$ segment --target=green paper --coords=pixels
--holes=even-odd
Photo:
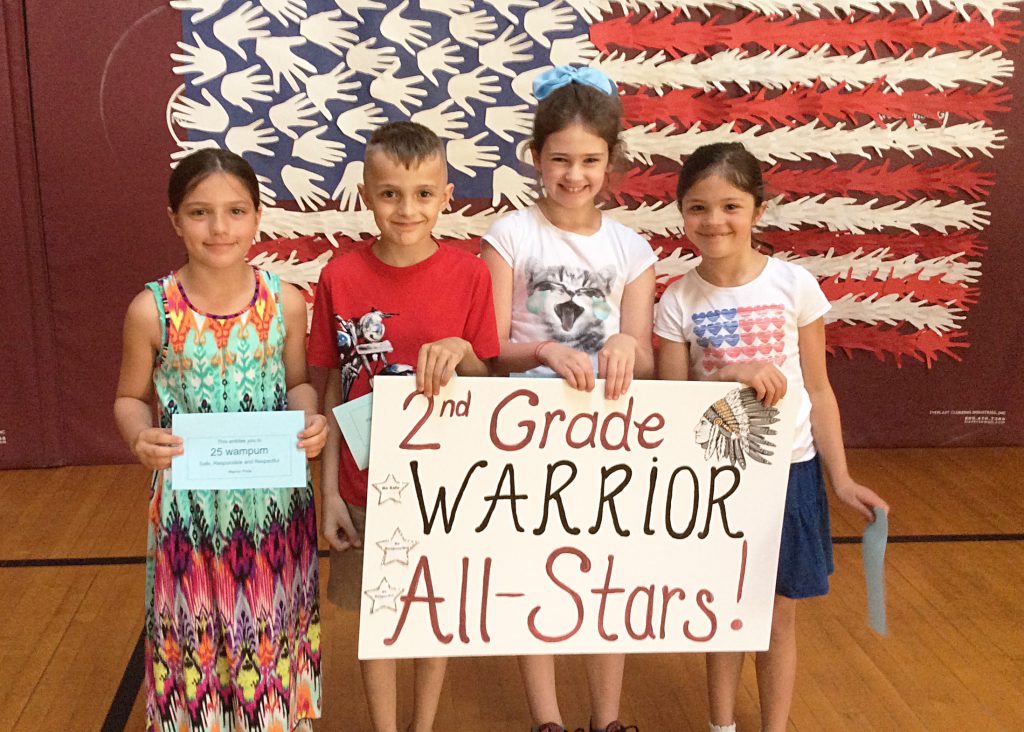
[[[359,469],[366,469],[369,463],[370,449],[370,431],[372,411],[372,392],[363,396],[341,404],[334,408],[333,412],[348,446]]]

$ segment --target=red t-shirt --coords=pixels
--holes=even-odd
[[[409,267],[396,267],[383,263],[372,253],[370,240],[356,250],[332,259],[322,270],[317,287],[307,353],[308,362],[315,366],[341,369],[343,403],[370,392],[369,374],[413,374],[421,345],[449,337],[460,337],[468,341],[479,359],[497,357],[499,349],[490,276],[485,264],[473,254],[442,244],[430,258]],[[366,505],[367,471],[359,470],[343,437],[338,479],[341,496],[351,504]]]

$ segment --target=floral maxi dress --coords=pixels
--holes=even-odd
[[[148,731],[157,732],[208,731],[212,732],[289,731],[302,719],[320,717],[320,620],[316,518],[311,483],[296,489],[173,491],[172,470],[155,473],[149,507],[145,648]],[[245,311],[227,316],[204,314],[195,308],[173,274],[146,285],[155,296],[162,322],[162,347],[153,373],[161,427],[169,427],[174,413],[284,410],[287,402],[283,360],[284,330],[279,278],[254,269],[254,296]]]

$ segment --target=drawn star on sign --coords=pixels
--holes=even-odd
[[[364,591],[365,595],[371,599],[371,605],[370,614],[374,613],[381,609],[388,609],[397,612],[397,600],[401,594],[402,590],[391,585],[385,577],[381,581],[377,587],[373,589]]]
[[[389,502],[401,503],[402,493],[409,483],[405,482],[399,482],[390,472],[385,480],[378,483],[374,483],[373,486],[378,492],[378,505]]]
[[[390,539],[378,541],[376,545],[382,549],[384,554],[381,564],[385,565],[393,563],[399,563],[405,565],[409,565],[409,552],[418,542],[406,539],[399,528],[396,529]]]

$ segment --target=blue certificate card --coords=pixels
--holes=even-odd
[[[172,433],[184,439],[183,454],[172,459],[173,488],[179,490],[293,488],[306,486],[306,459],[304,450],[298,448],[298,434],[304,429],[304,411],[279,411],[202,414],[175,414],[172,419]]]
[[[334,408],[333,412],[352,455],[359,469],[366,469],[369,463],[370,447],[370,438],[373,394],[370,392],[362,397],[346,402]]]

